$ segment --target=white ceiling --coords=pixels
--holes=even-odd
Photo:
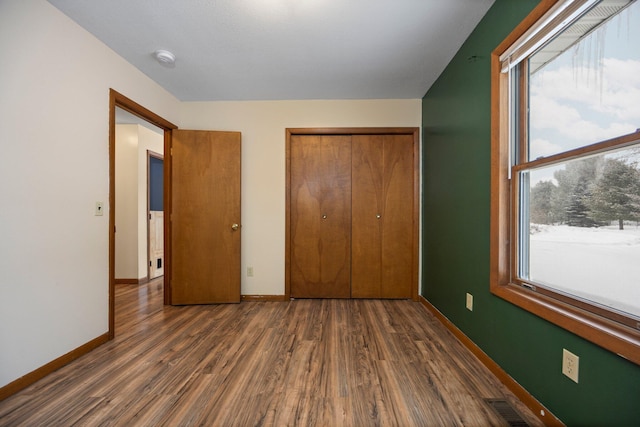
[[[330,99],[415,99],[423,96],[495,0],[123,0],[47,0],[182,101]],[[177,59],[173,69],[160,65],[151,54],[160,48],[174,52]]]

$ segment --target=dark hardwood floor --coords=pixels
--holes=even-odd
[[[144,285],[118,285],[116,289],[116,338],[0,403],[0,426],[188,426],[192,425],[215,426],[286,426],[360,426],[379,425],[402,426],[490,426],[510,425],[485,402],[484,398],[504,398],[516,408],[530,425],[542,425],[508,390],[419,303],[403,300],[297,300],[289,302],[244,302],[239,304],[177,307],[162,305],[162,283],[157,281]]]

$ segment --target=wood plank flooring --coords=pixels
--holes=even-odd
[[[162,305],[162,284],[157,280],[145,285],[117,285],[116,290],[116,339],[102,346],[0,403],[0,426],[263,426],[496,426],[509,425],[482,399],[487,398],[505,398],[519,411],[530,425],[542,425],[508,390],[429,313],[419,303],[403,300],[299,300],[288,302],[244,302],[240,304],[174,307]]]

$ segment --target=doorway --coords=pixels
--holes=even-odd
[[[115,262],[115,279],[117,284],[141,285],[158,276],[157,268],[150,272],[149,243],[155,247],[152,258],[162,257],[163,197],[162,167],[164,147],[163,130],[122,109],[117,107],[116,112],[115,184],[116,198],[115,213],[116,217]],[[149,214],[157,227],[149,227]],[[163,262],[155,260],[156,264],[160,264],[160,273]]]
[[[116,172],[116,115],[118,108],[140,119],[142,124],[149,124],[159,128],[163,135],[163,152],[170,151],[171,131],[178,128],[173,124],[114,90],[110,88],[109,105],[109,225],[109,329],[108,333],[109,339],[113,339],[115,335],[115,290],[116,276],[115,272],[116,258]],[[164,264],[163,268],[165,276],[170,272],[170,262],[167,262],[170,250],[170,246],[166,244],[167,239],[166,222],[164,228]],[[170,300],[170,287],[165,278],[164,289],[164,303],[168,304]],[[165,207],[168,199],[167,194],[168,190],[167,185],[163,185],[163,204]],[[163,184],[167,182],[166,172],[163,178]]]
[[[163,155],[147,149],[147,209],[146,213],[147,225],[147,256],[146,263],[149,281],[155,279],[164,275],[164,222],[163,185],[164,167]]]

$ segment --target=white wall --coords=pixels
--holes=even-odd
[[[164,150],[164,138],[161,130],[155,131],[137,124],[117,124],[116,129],[115,175],[116,187],[116,198],[115,269],[115,279],[131,279],[136,280],[148,278],[148,248],[147,191],[148,179],[147,150],[162,155]]]
[[[0,145],[0,335],[0,387],[107,332],[108,324],[108,102],[110,86],[177,125],[179,102],[172,96],[44,0],[1,0],[0,5],[0,53],[4,59],[0,71]],[[104,216],[94,216],[95,201],[103,201],[107,210]]]
[[[115,221],[116,230],[115,237],[115,279],[138,279],[138,233],[138,200],[139,196],[138,175],[138,162],[139,151],[138,124],[122,124],[116,125],[115,172],[115,191],[116,195],[115,204],[116,208]]]
[[[295,127],[421,127],[421,99],[410,100],[365,100],[309,101],[201,102],[181,103],[180,127],[187,129],[231,130],[242,132],[242,274],[241,292],[245,295],[284,295],[285,181],[285,128]],[[246,266],[254,266],[254,277],[246,277]]]
[[[243,205],[242,257],[243,273],[249,264],[255,268],[255,277],[250,280],[243,274],[242,294],[282,295],[284,291],[285,127],[420,126],[421,100],[353,101],[309,101],[181,103],[44,0],[0,0],[0,53],[4,59],[0,71],[0,126],[2,130],[0,164],[0,351],[0,387],[5,385],[94,339],[108,331],[108,88],[113,88],[157,114],[183,128],[237,130],[243,133],[242,201]],[[95,201],[104,201],[106,209],[105,216],[94,216]]]

